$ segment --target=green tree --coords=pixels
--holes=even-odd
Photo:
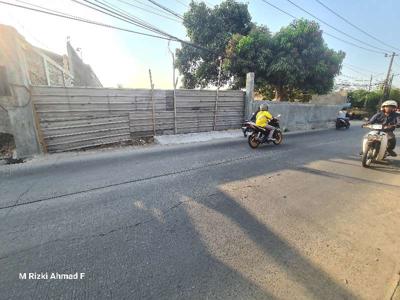
[[[398,88],[392,88],[390,92],[390,94],[389,98],[398,102],[399,104],[400,102],[400,89]]]
[[[268,29],[264,26],[258,26],[254,25],[248,35],[245,36],[238,34],[233,35],[226,49],[223,68],[225,73],[231,78],[231,87],[240,88],[245,86],[246,73],[251,72],[255,72],[255,84],[256,90],[262,90],[266,92],[269,88],[264,75],[267,72],[268,68],[271,63],[273,56],[271,49],[271,35]]]
[[[247,36],[234,35],[227,48],[225,67],[233,77],[237,76],[234,85],[243,86],[244,72],[253,71],[256,76],[256,89],[263,90],[269,90],[273,89],[277,100],[288,100],[299,95],[322,94],[331,90],[334,83],[334,77],[340,73],[341,65],[345,56],[344,52],[337,52],[328,48],[322,37],[322,32],[316,22],[301,19],[295,21],[275,34],[271,36],[265,27],[254,27]],[[306,99],[310,96],[302,97],[300,99]]]
[[[334,83],[334,77],[340,73],[341,65],[345,55],[342,51],[337,52],[328,48],[322,37],[322,32],[319,27],[318,23],[302,19],[294,21],[288,26],[283,28],[273,36],[272,50],[274,58],[269,66],[268,71],[265,75],[265,81],[274,87],[276,94],[275,98],[278,100],[286,100],[288,92],[292,90],[300,90],[307,93],[314,94],[322,94],[332,90]]]
[[[379,107],[378,107],[381,99],[383,95],[383,91],[381,90],[367,91],[368,90],[358,89],[360,90],[355,90],[348,93],[348,98],[353,108],[366,109],[369,113],[373,113],[377,111]]]
[[[368,112],[372,113],[376,112],[379,108],[379,103],[383,96],[383,91],[381,90],[375,90],[367,93],[366,98],[365,107]]]
[[[348,93],[348,99],[352,106],[352,107],[357,108],[364,108],[369,92],[365,90],[361,89],[357,90],[351,91]]]
[[[223,57],[227,46],[232,36],[236,34],[247,35],[250,31],[252,27],[251,17],[248,11],[247,4],[239,3],[233,0],[226,0],[212,9],[206,6],[204,2],[199,2],[192,1],[189,6],[189,10],[184,15],[184,19],[183,23],[186,28],[188,37],[192,43],[196,44],[208,49],[209,51],[183,44],[181,49],[177,49],[176,54],[177,58],[176,63],[177,68],[183,76],[183,84],[185,88],[205,87],[208,85],[215,85],[218,79],[219,61],[219,57]],[[229,74],[222,73],[221,82],[223,84],[228,82],[230,78]]]

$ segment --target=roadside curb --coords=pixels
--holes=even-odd
[[[128,147],[118,148],[112,148],[108,151],[100,150],[95,150],[88,152],[76,152],[49,154],[41,155],[27,160],[23,163],[17,164],[8,164],[0,165],[0,175],[16,175],[20,173],[33,173],[45,170],[50,167],[59,167],[68,164],[97,163],[102,163],[106,160],[122,159],[130,157],[132,154],[136,153],[142,155],[147,155],[155,152],[172,150],[175,146],[176,148],[185,147],[199,147],[202,145],[206,146],[210,143],[222,143],[230,141],[233,142],[241,142],[244,140],[242,132],[238,130],[237,135],[225,136],[208,140],[193,142],[195,141],[165,144],[160,144],[156,143],[145,147],[136,147],[132,148]],[[285,136],[290,136],[315,134],[332,130],[332,128],[324,128],[320,129],[297,131],[284,133]]]
[[[185,145],[195,143],[201,143],[217,141],[229,140],[233,140],[239,138],[243,138],[243,134],[241,129],[235,130],[216,132],[193,133],[167,136],[163,136],[155,137],[155,143],[162,146],[177,145]],[[329,127],[325,128],[304,130],[289,132],[283,132],[284,136],[291,136],[316,133],[325,131],[333,129],[335,127]],[[212,137],[212,133],[221,133],[221,135],[216,134]],[[208,134],[209,136],[205,138],[204,134]],[[178,139],[174,141],[174,137]],[[198,140],[195,139],[199,136]],[[225,132],[228,135],[224,135]],[[167,139],[170,138],[170,141]]]

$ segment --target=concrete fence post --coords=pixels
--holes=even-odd
[[[149,70],[149,74],[151,90],[151,98],[152,114],[152,118],[153,134],[155,137],[156,133],[156,121],[155,110],[154,93],[154,85],[152,79],[152,74],[150,68]]]
[[[244,119],[248,119],[252,111],[252,103],[254,100],[254,80],[255,76],[253,72],[249,72],[251,73],[247,73],[246,78],[246,85],[245,104],[245,108]]]
[[[13,134],[16,146],[16,158],[26,158],[42,152],[37,125],[36,115],[33,104],[31,100],[30,87],[30,82],[27,64],[21,41],[17,33],[13,28],[3,25],[0,29],[0,63],[3,67],[3,74],[2,85],[8,88],[2,90],[9,91],[4,95],[0,95],[0,104],[7,110],[12,134]],[[7,82],[4,81],[7,77]]]

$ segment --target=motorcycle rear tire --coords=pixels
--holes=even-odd
[[[260,145],[260,141],[257,138],[255,134],[251,134],[248,138],[248,142],[249,146],[253,149],[255,149]]]
[[[280,145],[282,143],[283,139],[283,135],[281,131],[276,131],[274,134],[274,138],[276,139],[272,142],[276,145]]]

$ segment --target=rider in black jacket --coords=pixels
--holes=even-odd
[[[393,100],[388,100],[383,103],[381,107],[381,111],[376,114],[369,120],[368,124],[381,124],[385,127],[383,131],[387,133],[388,137],[388,148],[387,150],[390,156],[398,156],[394,151],[396,144],[396,139],[394,133],[397,124],[397,119],[398,117],[396,113],[397,106],[397,102]]]

